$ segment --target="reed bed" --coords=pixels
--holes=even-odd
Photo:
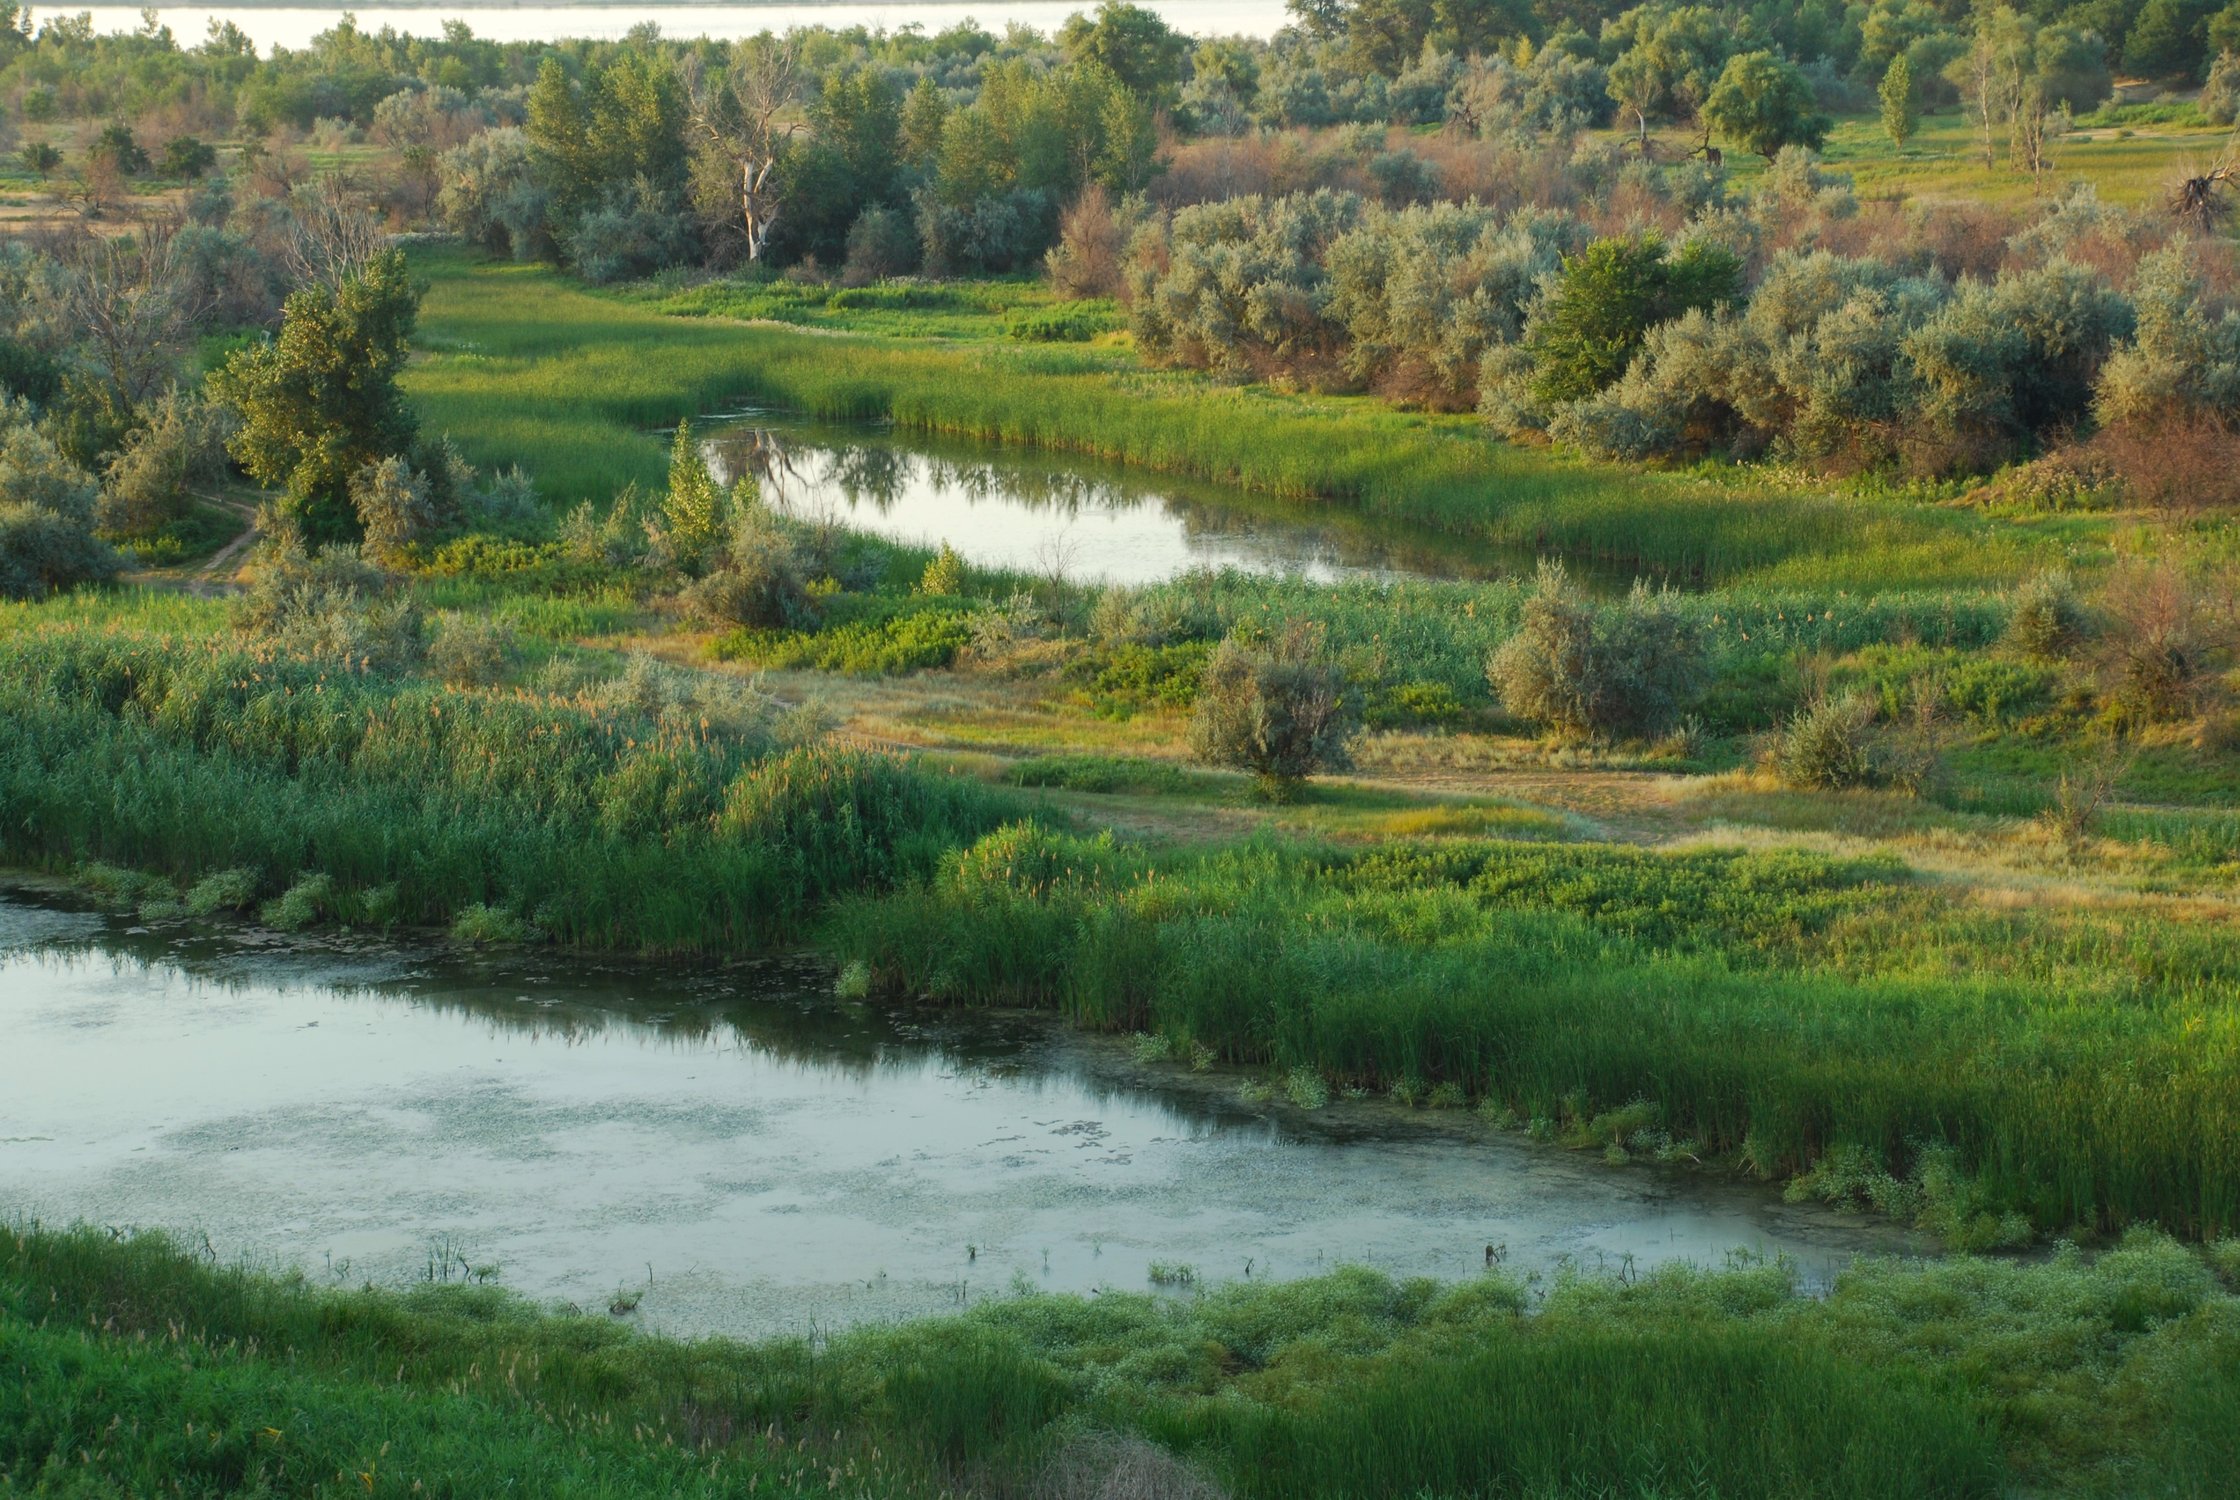
[[[1368,852],[1260,846],[1160,857],[1016,825],[948,858],[939,875],[883,897],[843,900],[828,927],[827,945],[890,988],[954,1002],[1037,1006],[1284,1076],[1303,1069],[1335,1086],[1474,1105],[1490,1116],[1611,1153],[1728,1159],[1817,1195],[1901,1213],[1967,1245],[2152,1222],[2193,1237],[2240,1230],[2240,1018],[2228,934],[2164,920],[2068,921],[1962,910],[1882,866],[1785,855],[1656,854],[1599,846],[1449,842]]]
[[[15,1378],[0,1386],[0,1469],[22,1493],[484,1494],[505,1475],[549,1495],[1047,1495],[1054,1473],[1097,1474],[1118,1448],[1159,1492],[1359,1500],[1398,1494],[1510,1497],[1700,1494],[1840,1500],[2043,1493],[2207,1494],[2235,1456],[2232,1425],[2194,1421],[2233,1410],[2234,1245],[2199,1255],[2146,1233],[2089,1262],[2071,1251],[2034,1263],[1865,1264],[1843,1274],[1825,1299],[1799,1297],[1787,1267],[1763,1264],[1520,1282],[1496,1273],[1446,1287],[1355,1268],[1300,1282],[1193,1286],[1184,1294],[1000,1295],[952,1318],[761,1343],[643,1337],[612,1320],[540,1313],[496,1287],[431,1282],[407,1291],[341,1290],[214,1265],[154,1237],[24,1226],[0,1236],[0,1347]]]
[[[711,732],[704,721],[518,695],[449,692],[436,684],[296,661],[219,637],[179,637],[67,625],[0,639],[0,799],[10,810],[0,855],[45,866],[104,861],[188,882],[219,871],[246,870],[257,893],[280,894],[308,871],[333,883],[332,916],[381,925],[449,925],[471,910],[504,911],[515,923],[571,945],[677,952],[735,951],[785,941],[833,894],[875,888],[930,869],[943,851],[995,824],[1008,806],[1000,793],[956,777],[918,772],[888,755],[836,747],[784,747],[754,736]]]

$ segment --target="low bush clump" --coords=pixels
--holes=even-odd
[[[1487,676],[1509,712],[1567,736],[1604,739],[1652,738],[1665,732],[1700,696],[1710,676],[1700,629],[1680,610],[1673,596],[1638,585],[1622,606],[1597,606],[1576,594],[1561,563],[1542,563],[1538,586],[1524,604],[1520,629],[1488,658]]]
[[[1207,763],[1251,771],[1272,800],[1288,800],[1301,781],[1317,772],[1350,767],[1347,743],[1359,725],[1358,708],[1342,677],[1324,656],[1320,630],[1295,624],[1271,641],[1254,642],[1232,635],[1212,654],[1197,698],[1190,730],[1192,753]]]

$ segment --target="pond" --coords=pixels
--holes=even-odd
[[[1192,1267],[1201,1283],[1315,1274],[1347,1262],[1449,1278],[1480,1274],[1492,1244],[1511,1270],[1718,1261],[1735,1249],[1794,1257],[1808,1281],[1822,1281],[1857,1251],[1911,1248],[1895,1231],[1793,1205],[1740,1184],[1641,1168],[1615,1169],[1459,1120],[1350,1104],[1311,1114],[1240,1103],[1234,1078],[1145,1081],[1120,1050],[1026,1017],[872,1007],[833,1000],[827,974],[800,960],[685,969],[531,952],[500,956],[184,927],[153,931],[25,890],[0,890],[0,1035],[8,1039],[0,1106],[0,1214],[170,1229],[221,1258],[292,1267],[340,1285],[486,1276],[534,1297],[606,1312],[628,1293],[643,1327],[752,1335],[940,1312],[1021,1289],[1146,1289],[1155,1264]]]
[[[1533,551],[1472,542],[1433,530],[1388,522],[1366,523],[1340,505],[1297,506],[1077,456],[902,433],[882,424],[822,424],[759,411],[709,418],[702,452],[721,483],[753,474],[772,507],[799,520],[842,526],[925,547],[947,544],[974,565],[1083,582],[1141,585],[1202,570],[1297,576],[1321,583],[1530,577],[1538,562]],[[1573,573],[1601,592],[1631,587],[1631,571],[1574,565]]]

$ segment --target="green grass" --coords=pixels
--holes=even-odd
[[[1370,398],[1313,398],[1142,369],[1126,351],[1004,341],[914,342],[668,316],[643,301],[588,293],[543,268],[480,263],[461,251],[420,251],[413,264],[431,282],[407,387],[431,430],[451,434],[478,464],[525,463],[554,502],[603,501],[627,483],[659,484],[663,450],[650,431],[688,416],[756,401],[823,419],[890,419],[902,428],[1080,453],[1286,499],[1339,503],[1366,520],[1402,522],[1498,545],[1561,550],[1612,565],[1726,579],[1865,589],[1980,582],[2017,576],[2048,544],[2033,525],[1881,497],[1778,490],[1756,480],[1628,473],[1496,443],[1475,420],[1398,412]]]
[[[2240,1010],[2231,1003],[2240,971],[2227,930],[2150,917],[2015,913],[1960,905],[1889,866],[1791,854],[1649,853],[1601,845],[1448,842],[1342,851],[1266,844],[1160,855],[1013,827],[947,859],[934,879],[839,905],[826,940],[838,957],[864,964],[885,989],[954,1002],[1043,1006],[1098,1028],[1153,1032],[1233,1062],[1416,1099],[1443,1082],[1492,1113],[1617,1152],[1719,1156],[1767,1176],[1792,1177],[1847,1151],[1870,1163],[1886,1205],[1964,1245],[2152,1220],[2194,1236],[2240,1230]]]
[[[1933,202],[1960,201],[2026,208],[2038,195],[2028,174],[2008,166],[2005,130],[1994,130],[1994,166],[1984,166],[1979,130],[1955,107],[1924,117],[1919,133],[1901,150],[1893,147],[1874,115],[1840,119],[1822,152],[1826,165],[1850,174],[1861,198],[1895,197]],[[2080,133],[2052,141],[2053,168],[2047,187],[2052,197],[2065,195],[2073,183],[2089,184],[2103,201],[2136,209],[2158,206],[2182,168],[2200,169],[2212,162],[2231,131],[2185,118],[2183,109],[2164,104],[2122,107],[2082,119]],[[1726,157],[1737,184],[1748,184],[1762,172],[1763,164],[1737,150]]]
[[[428,1285],[406,1293],[330,1290],[192,1261],[159,1239],[27,1228],[0,1242],[0,1492],[52,1496],[122,1493],[478,1496],[504,1484],[555,1495],[1019,1494],[1060,1460],[1150,1441],[1171,1482],[1183,1462],[1242,1497],[1502,1496],[1965,1497],[2025,1491],[2205,1495],[2234,1455],[2234,1428],[2196,1420],[2231,1411],[2240,1381],[2240,1309],[2220,1277],[2240,1260],[2222,1246],[2205,1259],[2145,1235],[2090,1264],[2071,1254],[2038,1264],[1861,1265],[1822,1300],[1797,1297],[1788,1268],[1760,1264],[1526,1285],[1495,1275],[1449,1287],[1354,1269],[1303,1282],[1086,1298],[1024,1294],[952,1319],[757,1344],[639,1338],[610,1321],[539,1313],[490,1286]]]
[[[792,938],[806,915],[833,894],[903,877],[1002,816],[1003,798],[959,779],[921,773],[888,756],[833,748],[781,748],[766,737],[710,730],[703,717],[556,699],[450,692],[434,684],[291,660],[223,636],[185,637],[67,624],[0,637],[0,801],[9,807],[0,856],[49,869],[100,860],[186,883],[221,870],[248,869],[262,892],[278,896],[309,871],[333,882],[332,915],[373,925],[445,926],[477,906],[504,910],[525,927],[570,944],[672,951],[734,951]]]

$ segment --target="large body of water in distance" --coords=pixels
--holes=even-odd
[[[1501,1246],[1510,1271],[1719,1262],[1732,1250],[1793,1256],[1808,1283],[1822,1284],[1857,1252],[1913,1249],[1911,1237],[1737,1183],[1630,1166],[1532,1144],[1461,1118],[1347,1103],[1311,1116],[1242,1102],[1234,1079],[1144,1076],[1116,1046],[1083,1038],[1042,1017],[885,1007],[836,1000],[826,971],[800,960],[690,966],[629,964],[537,950],[503,955],[176,925],[151,929],[34,891],[0,891],[0,1220],[164,1228],[223,1260],[303,1269],[316,1283],[406,1285],[440,1263],[455,1280],[480,1266],[520,1293],[604,1313],[622,1290],[638,1291],[637,1323],[671,1332],[757,1335],[937,1313],[1023,1289],[1146,1291],[1153,1262],[1191,1265],[1206,1283],[1317,1274],[1349,1262],[1448,1279],[1483,1274],[1487,1245]]]
[[[926,0],[922,3],[503,4],[482,0],[314,6],[284,5],[156,6],[159,19],[185,47],[201,42],[212,20],[233,21],[267,54],[276,45],[299,51],[349,12],[363,31],[392,27],[407,35],[436,35],[446,20],[462,20],[477,37],[503,42],[619,38],[635,26],[651,21],[669,38],[726,40],[802,27],[864,27],[894,31],[913,25],[933,34],[968,20],[999,34],[1013,23],[1050,34],[1072,14],[1094,10],[1094,0]],[[1271,35],[1291,20],[1281,0],[1143,0],[1177,29],[1192,35]],[[122,5],[70,6],[38,7],[38,15],[92,14],[97,32],[137,32],[143,24],[141,8]]]

